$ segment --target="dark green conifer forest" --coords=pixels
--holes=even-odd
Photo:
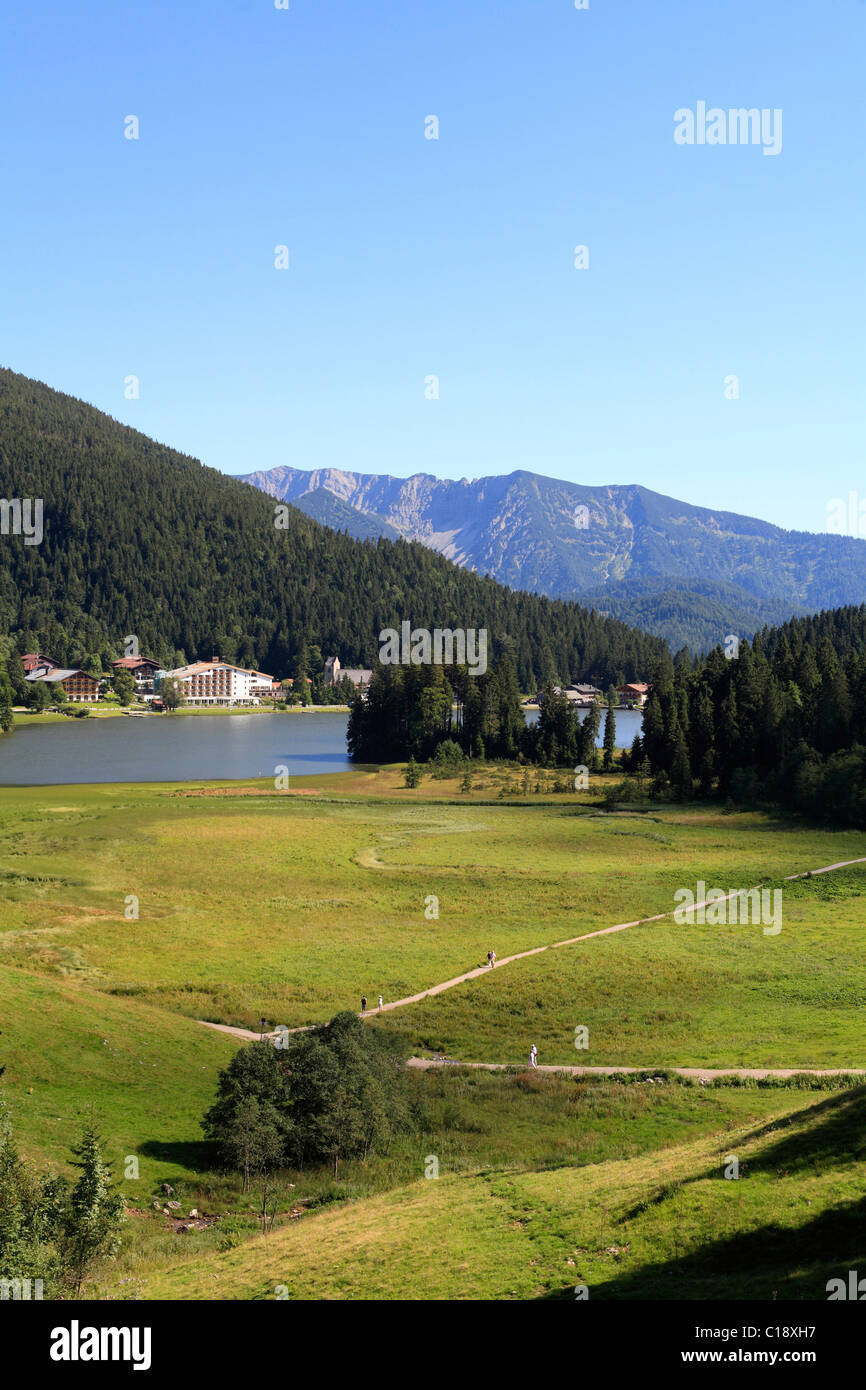
[[[642,740],[626,760],[634,772],[645,763],[657,794],[669,793],[677,797],[712,796],[740,803],[774,803],[805,812],[819,821],[866,826],[866,604],[797,619],[763,631],[728,655],[719,647],[693,666],[685,653],[659,664],[645,713]]]

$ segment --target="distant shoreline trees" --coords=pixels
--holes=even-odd
[[[777,804],[825,822],[866,826],[866,606],[796,620],[739,643],[736,655],[728,658],[719,647],[695,665],[686,660],[662,662],[653,674],[653,688],[645,708],[642,739],[626,760],[629,770],[636,770],[638,760],[649,768],[654,795],[715,797],[736,802]]]
[[[596,700],[584,714],[554,685],[543,691],[536,724],[526,725],[513,666],[506,658],[481,676],[472,676],[467,668],[436,665],[377,667],[369,686],[352,701],[347,731],[348,752],[354,761],[372,763],[407,761],[406,786],[418,786],[420,763],[429,763],[438,773],[447,768],[458,770],[463,759],[520,761],[552,767],[581,764],[593,772],[600,765],[597,744],[603,706]],[[606,769],[614,765],[616,692],[609,692],[604,756]]]
[[[652,690],[644,710],[642,732],[622,756],[620,764],[657,798],[704,798],[779,805],[823,822],[866,826],[866,605],[795,620],[739,643],[730,658],[720,647],[695,662],[684,649],[675,660],[665,657],[651,669]],[[414,764],[437,762],[437,750],[456,745],[466,759],[506,759],[555,767],[584,765],[590,773],[599,769],[597,742],[603,707],[597,699],[582,720],[577,707],[551,684],[543,693],[536,725],[525,726],[513,668],[506,658],[481,677],[471,677],[463,667],[383,667],[376,670],[368,691],[353,700],[348,729],[349,752],[354,760],[375,763],[414,760]],[[601,765],[606,772],[616,767],[615,692],[609,691]]]

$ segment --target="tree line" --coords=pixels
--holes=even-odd
[[[742,641],[726,653],[720,646],[697,660],[685,649],[650,668],[652,688],[644,713],[643,728],[621,760],[626,771],[640,778],[655,797],[702,798],[777,804],[826,822],[866,825],[866,604],[796,619]],[[544,690],[537,724],[526,726],[513,665],[505,659],[478,678],[463,668],[389,666],[376,668],[368,691],[353,700],[348,728],[349,756],[360,762],[437,761],[465,758],[498,758],[545,765],[609,769],[615,766],[615,691],[609,689],[606,709],[597,701],[583,719],[572,702],[551,686]],[[602,751],[595,748],[603,715],[606,722]]]
[[[685,650],[653,671],[653,688],[645,710],[642,734],[625,762],[631,771],[645,770],[657,795],[671,794],[686,799],[696,795],[746,802],[765,801],[803,812],[820,821],[866,825],[866,605],[830,611],[763,630],[728,653],[719,648],[693,663]]]
[[[348,753],[355,762],[386,763],[409,759],[415,762],[453,762],[462,758],[515,760],[555,767],[563,764],[610,768],[614,762],[616,690],[608,691],[603,752],[595,748],[605,704],[596,700],[582,721],[574,703],[568,700],[559,687],[551,685],[542,690],[539,717],[534,725],[525,721],[514,664],[505,658],[482,675],[472,675],[467,667],[433,664],[414,666],[386,665],[375,668],[369,686],[352,699],[347,730]]]

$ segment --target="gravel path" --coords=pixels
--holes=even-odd
[[[405,998],[385,1003],[381,1009],[369,1009],[364,1017],[400,1008],[437,995],[469,980],[492,974],[509,964],[541,953],[672,917],[677,909],[615,925],[504,957],[492,967],[486,965],[478,967]],[[701,1080],[708,1080],[721,1075],[734,1075],[759,1078],[772,1076],[784,1078],[799,1074],[826,1075],[866,1074],[858,1068],[846,1068],[829,1070],[729,1068],[720,1070],[699,1068],[665,1068],[679,1074]],[[539,1066],[538,1071],[555,1071],[573,1074],[612,1074],[651,1070],[651,1068],[621,1067]],[[456,1065],[498,1069],[521,1064],[513,1063],[455,1063],[449,1059],[431,1060],[411,1058],[409,1066],[422,1067]],[[831,872],[843,868],[866,862],[866,856],[848,861],[841,861],[824,867],[787,876],[783,881],[790,881]],[[257,1041],[262,1035],[251,1030],[199,1020],[203,1024],[246,1041]],[[286,1030],[291,1033],[310,1031],[308,1027]],[[734,897],[742,890],[732,890],[724,900]],[[694,905],[695,909],[711,905],[705,901]],[[276,1033],[267,1033],[266,1037],[273,1039]]]

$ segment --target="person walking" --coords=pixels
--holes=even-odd
[[[530,1051],[529,1064],[530,1068],[537,1069],[538,1064],[537,1061],[537,1046],[533,1043]]]
[[[367,1000],[366,996],[362,996],[361,1003],[361,1008],[362,1014],[365,1014],[367,1010]]]
[[[379,993],[378,1000],[378,1007],[381,1012],[383,1005],[383,996]]]

